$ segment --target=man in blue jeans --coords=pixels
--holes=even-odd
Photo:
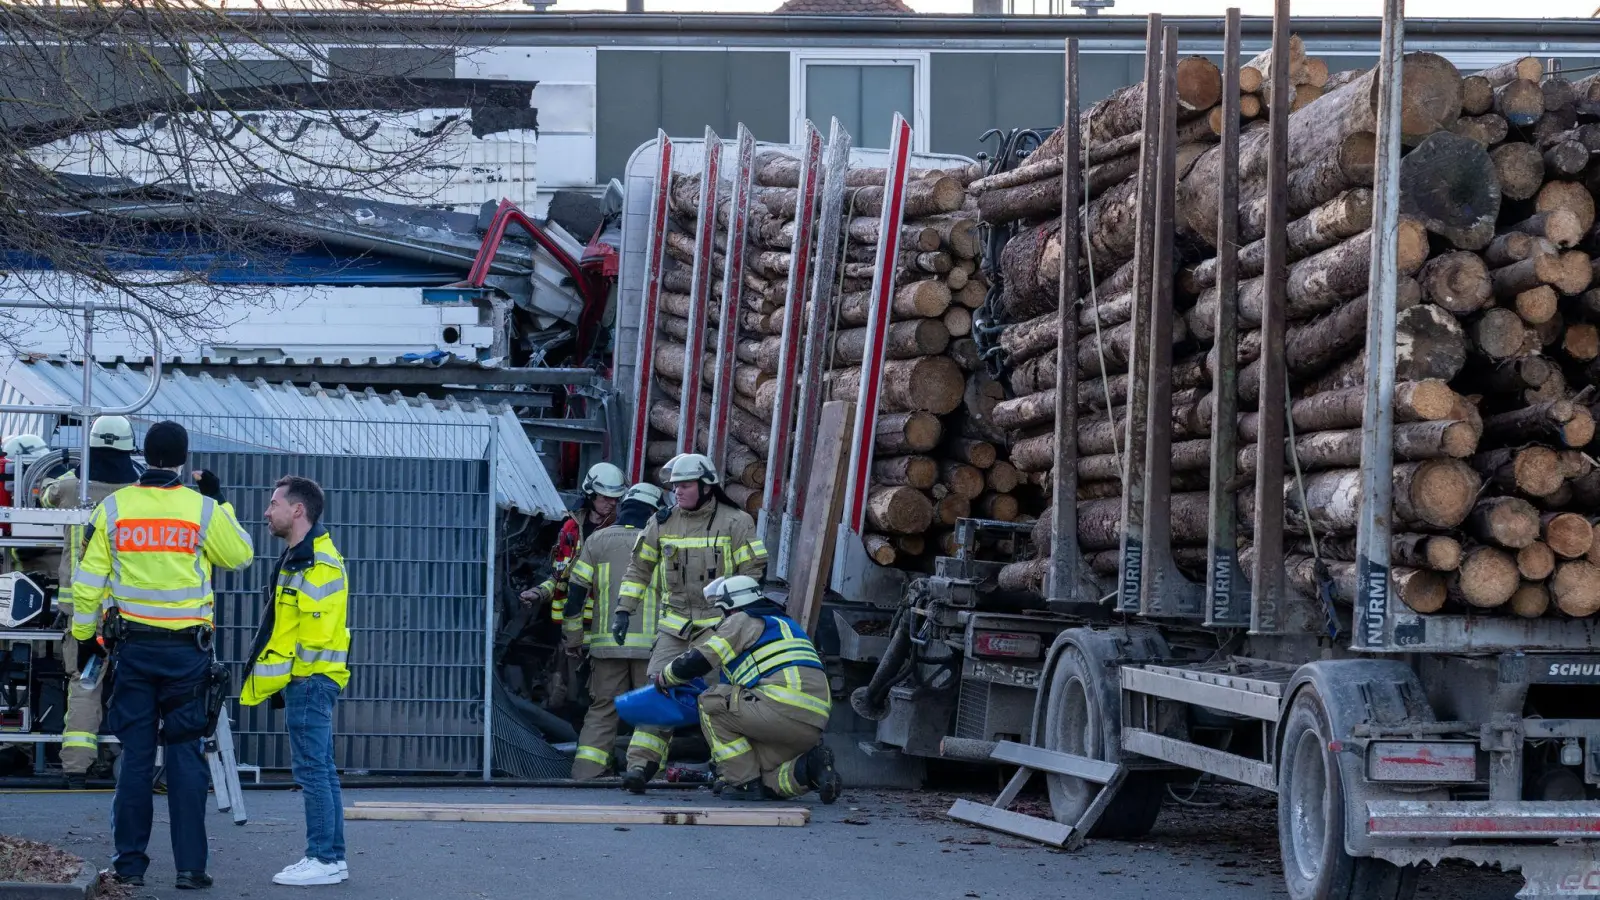
[[[293,777],[303,792],[307,825],[307,845],[304,857],[273,877],[274,884],[297,886],[338,884],[348,879],[343,830],[342,800],[333,747],[333,708],[349,677],[347,660],[351,637],[346,623],[347,587],[344,562],[320,521],[324,507],[324,493],[312,479],[288,475],[278,481],[265,514],[272,534],[287,541],[271,588],[272,601],[259,628],[241,696],[243,705],[256,705],[269,698],[286,706]]]

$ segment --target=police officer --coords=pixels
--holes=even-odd
[[[68,789],[80,790],[85,787],[88,770],[98,759],[98,734],[102,718],[102,700],[106,679],[96,679],[91,688],[84,685],[75,642],[68,639],[63,645],[64,664],[70,676],[61,757],[64,778]],[[140,467],[133,460],[134,447],[133,432],[128,420],[121,416],[101,416],[92,423],[88,467],[89,476],[88,497],[90,505],[97,505],[117,490],[138,481]],[[40,492],[40,506],[48,508],[72,508],[79,503],[81,467],[77,470],[45,483]],[[85,527],[72,525],[68,531],[64,552],[60,554],[57,597],[71,597],[72,574],[78,566],[84,543]]]
[[[667,474],[676,505],[658,512],[640,536],[620,591],[622,604],[613,617],[613,630],[627,633],[650,597],[661,605],[656,638],[648,668],[651,678],[691,646],[693,639],[722,622],[722,614],[702,595],[706,586],[721,576],[737,574],[759,578],[764,574],[767,553],[751,518],[720,490],[720,478],[709,457],[690,452],[673,458]],[[667,756],[670,731],[635,729],[623,786],[640,794]]]
[[[111,607],[107,632],[113,639],[116,674],[105,725],[122,743],[122,764],[113,801],[114,880],[141,886],[150,861],[146,854],[153,818],[152,789],[158,740],[163,745],[174,858],[179,890],[210,887],[204,814],[209,777],[200,742],[207,728],[207,693],[213,631],[213,566],[237,571],[250,563],[254,553],[250,537],[239,525],[214,473],[194,471],[198,493],[182,485],[181,471],[187,459],[188,435],[181,425],[166,420],[151,427],[145,438],[147,469],[135,484],[115,491],[94,510],[83,558],[73,577],[74,635],[80,660],[106,652],[94,639],[103,602]]]
[[[698,696],[701,724],[723,783],[722,798],[730,800],[788,799],[817,789],[824,803],[834,803],[842,789],[830,752],[820,741],[831,707],[828,681],[816,649],[802,627],[787,616],[783,607],[764,595],[756,579],[738,575],[715,580],[704,591],[706,599],[727,616],[719,625],[655,676],[655,685],[663,691],[722,668],[725,683],[715,685]]]
[[[647,668],[658,615],[654,598],[647,597],[640,614],[627,628],[613,632],[609,630],[619,598],[620,583],[642,530],[664,503],[663,491],[652,484],[640,483],[627,490],[619,507],[616,524],[593,533],[585,541],[569,572],[568,601],[575,609],[586,608],[588,616],[569,615],[564,622],[565,641],[569,651],[587,654],[590,662],[589,689],[591,700],[579,737],[572,777],[581,780],[599,777],[609,768],[620,721],[613,700],[624,692],[648,684]]]

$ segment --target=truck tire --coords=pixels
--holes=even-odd
[[[1046,704],[1042,744],[1047,749],[1110,762],[1120,762],[1120,685],[1112,683],[1115,671],[1088,656],[1077,644],[1068,644],[1052,672]],[[1161,808],[1165,782],[1155,773],[1129,773],[1115,797],[1092,828],[1088,836],[1112,839],[1131,839],[1146,835],[1153,828]],[[1046,773],[1053,815],[1058,822],[1075,826],[1101,788],[1096,784],[1075,777]]]
[[[1350,856],[1345,850],[1345,801],[1341,773],[1333,751],[1327,749],[1333,733],[1329,718],[1316,691],[1308,689],[1297,695],[1285,723],[1278,786],[1278,831],[1286,885],[1290,900],[1411,900],[1416,890],[1417,874],[1415,867],[1403,867],[1375,858]]]

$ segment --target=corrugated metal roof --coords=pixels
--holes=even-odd
[[[479,459],[485,454],[492,421],[497,423],[497,496],[500,506],[555,519],[567,510],[545,467],[510,409],[447,400],[429,401],[378,392],[318,389],[225,377],[163,371],[161,388],[148,406],[130,417],[138,433],[164,418],[179,421],[191,432],[191,450],[256,450],[321,455]],[[64,404],[79,402],[82,388],[82,364],[51,359],[13,358],[0,364],[0,398],[9,403]],[[94,401],[99,406],[137,401],[150,383],[144,370],[119,364],[95,372]],[[46,431],[48,418],[29,414],[0,413],[0,434]],[[65,428],[59,440],[69,440]]]

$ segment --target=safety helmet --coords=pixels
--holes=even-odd
[[[622,498],[627,490],[625,476],[617,466],[603,462],[596,464],[589,469],[581,485],[582,492],[587,495],[598,495],[615,499]]]
[[[30,434],[22,434],[10,437],[0,444],[0,453],[7,458],[24,463],[30,462],[44,455],[49,452],[49,447],[40,437]]]
[[[669,465],[668,480],[670,484],[698,481],[713,485],[720,485],[720,478],[710,458],[702,454],[694,453],[686,453],[678,456]]]
[[[647,482],[641,482],[629,488],[622,498],[624,502],[633,501],[642,502],[658,510],[664,505],[665,496],[662,490],[655,485]]]
[[[715,606],[729,612],[736,611],[766,599],[756,578],[744,575],[717,577],[702,590],[706,600]]]
[[[91,448],[100,447],[129,452],[134,452],[133,430],[127,418],[119,415],[108,415],[97,418],[91,425]]]

